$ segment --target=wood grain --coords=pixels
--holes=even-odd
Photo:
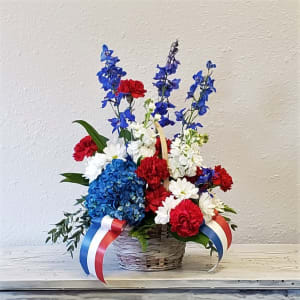
[[[101,290],[156,289],[160,290],[167,289],[183,290],[192,289],[239,290],[248,289],[269,290],[285,290],[300,289],[299,250],[299,245],[278,244],[274,245],[257,245],[251,244],[233,245],[228,254],[221,263],[216,272],[207,274],[207,271],[216,258],[210,259],[209,255],[199,247],[192,244],[187,247],[182,269],[160,272],[141,272],[120,270],[117,264],[114,253],[110,250],[105,259],[104,269],[105,277],[108,283],[106,286],[91,276],[86,276],[81,269],[77,257],[73,260],[67,255],[63,255],[65,248],[58,246],[30,247],[18,247],[1,249],[0,258],[0,290],[8,290],[13,291],[34,289],[39,290]]]

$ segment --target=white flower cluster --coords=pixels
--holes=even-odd
[[[202,144],[203,137],[196,132],[196,130],[188,129],[184,131],[183,138],[178,137],[172,142],[171,149],[169,157],[169,165],[172,177],[176,179],[180,177],[189,176],[195,176],[197,168],[203,166],[203,159],[200,153],[200,148]]]
[[[172,195],[168,197],[162,202],[162,206],[160,206],[156,212],[156,216],[154,220],[156,224],[166,224],[169,222],[170,216],[170,211],[178,205],[181,201],[180,199],[175,199],[173,195]]]
[[[171,193],[172,191],[172,195],[168,197],[162,202],[162,206],[160,206],[156,212],[155,223],[158,224],[167,224],[169,221],[170,215],[170,211],[178,205],[182,200],[187,199],[196,199],[199,197],[198,192],[198,188],[196,188],[193,184],[189,182],[184,178],[183,179],[179,179],[175,181],[173,180],[170,182],[169,189]]]
[[[156,136],[157,136],[154,130],[150,128],[145,128],[143,124],[135,123],[131,123],[128,128],[132,133],[135,140],[130,142],[127,149],[128,154],[132,157],[133,161],[137,163],[138,159],[141,157],[150,157],[154,155],[155,151]]]
[[[188,199],[196,199],[199,197],[198,193],[199,189],[193,184],[189,182],[188,182],[186,178],[182,178],[184,179],[178,179],[175,181],[173,180],[170,182],[169,189],[176,198],[181,200]]]
[[[213,193],[205,192],[201,194],[200,199],[198,194],[199,190],[195,185],[189,182],[184,178],[182,179],[173,180],[170,182],[169,189],[171,193],[172,191],[172,195],[168,197],[162,202],[162,206],[160,206],[156,212],[156,216],[154,220],[156,224],[167,224],[170,219],[170,214],[171,210],[177,206],[181,201],[185,199],[199,199],[199,203],[199,206],[203,214],[206,223],[210,221],[215,214],[215,210],[220,212],[224,212],[224,203]]]
[[[224,204],[215,194],[206,192],[204,193],[202,193],[199,202],[199,206],[202,212],[206,223],[210,221],[215,214],[215,210],[216,210],[220,212],[224,212]]]
[[[89,182],[91,182],[97,178],[102,172],[106,165],[110,163],[113,159],[121,159],[125,161],[126,155],[127,155],[126,150],[126,148],[123,141],[119,139],[117,143],[108,142],[107,147],[103,149],[103,153],[97,153],[93,156],[88,158],[87,161],[86,169],[84,175],[85,178],[89,179]]]

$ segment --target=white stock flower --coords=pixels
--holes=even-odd
[[[151,112],[155,110],[155,106],[154,102],[150,102],[148,107],[150,107],[148,108],[152,111]]]
[[[160,121],[161,117],[161,115],[159,114],[155,114],[153,117],[154,120],[156,121]]]
[[[154,220],[156,224],[166,224],[169,222],[170,216],[170,211],[178,205],[181,201],[180,199],[175,199],[173,195],[172,195],[168,197],[162,202],[162,206],[158,207],[158,208],[156,211],[156,216]]]
[[[128,144],[127,152],[132,158],[135,163],[137,163],[138,159],[141,157],[150,157],[154,155],[155,151],[155,146],[151,147],[147,147],[143,146],[143,143],[139,140],[135,141],[133,141]]]
[[[145,128],[143,124],[135,123],[131,123],[129,127],[129,130],[131,130],[134,138],[138,140],[132,141],[128,144],[127,152],[132,158],[135,163],[137,163],[138,159],[141,157],[149,157],[154,155],[155,151],[156,135],[155,131],[150,128]]]
[[[145,128],[143,124],[135,123],[131,123],[129,127],[129,130],[132,130],[133,135],[135,139],[137,139],[141,140],[144,146],[150,147],[154,145],[155,145],[156,139],[156,135],[155,131],[150,128]]]
[[[198,193],[199,189],[193,184],[187,181],[186,178],[182,178],[184,179],[177,179],[177,181],[172,180],[170,183],[169,188],[170,191],[176,198],[181,200],[186,199],[196,199],[199,197]]]
[[[203,164],[203,159],[200,153],[200,147],[199,143],[193,142],[193,140],[189,140],[187,144],[184,139],[177,137],[171,145],[171,149],[169,157],[169,165],[172,177],[176,179],[180,177],[188,176],[191,177],[196,175],[197,167],[201,167]]]

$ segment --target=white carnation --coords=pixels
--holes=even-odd
[[[215,209],[220,212],[224,212],[224,203],[216,196],[217,195],[213,193],[213,202],[215,206]]]
[[[205,221],[205,222],[209,222],[214,215],[216,214],[214,213],[215,205],[213,202],[213,199],[211,195],[209,193],[205,192],[206,193],[202,193],[199,202],[199,206],[203,214]]]
[[[187,181],[186,178],[182,178],[184,179],[177,179],[177,181],[172,180],[170,183],[169,188],[169,189],[175,197],[181,200],[186,199],[196,199],[199,197],[198,193],[199,189],[193,184]]]
[[[87,162],[86,169],[84,175],[85,178],[89,179],[89,182],[91,182],[97,178],[102,172],[103,170],[106,166],[108,162],[106,155],[101,153],[96,153],[94,156],[87,158]]]
[[[127,151],[129,155],[130,155],[136,164],[139,158],[139,152],[142,145],[142,143],[139,139],[138,141],[132,141],[128,144]]]
[[[104,154],[105,154],[108,161],[112,161],[114,159],[118,159],[125,160],[127,154],[126,149],[126,148],[123,142],[119,140],[119,142],[118,143],[114,143],[108,142],[108,143],[107,147],[103,149]]]
[[[175,199],[173,195],[172,195],[168,197],[162,202],[162,206],[158,207],[158,208],[156,211],[156,216],[154,220],[156,224],[166,224],[169,222],[170,216],[170,211],[178,205],[181,201],[180,199]]]
[[[215,210],[216,210],[220,212],[224,212],[224,204],[216,195],[211,193],[205,192],[206,193],[202,193],[199,202],[199,206],[203,214],[205,221],[205,222],[209,222],[215,214]]]
[[[126,154],[127,156],[126,149],[126,148],[123,142],[120,141],[117,143],[108,142],[108,145],[103,150],[104,153],[96,153],[93,157],[89,157],[87,160],[87,164],[86,169],[84,175],[85,178],[89,179],[89,182],[91,182],[97,178],[102,172],[105,167],[109,163],[114,159],[120,159],[125,160]]]

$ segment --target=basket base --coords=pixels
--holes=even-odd
[[[124,263],[119,257],[119,265],[121,269],[132,271],[154,272],[156,272],[170,270],[176,269],[181,267],[182,265],[182,258],[180,262],[172,262],[171,264],[167,264],[159,265],[159,262],[157,265],[149,264],[143,264],[136,262],[130,264]]]
[[[154,232],[149,232],[148,246],[145,252],[142,251],[139,241],[135,238],[129,236],[127,227],[124,231],[114,243],[119,264],[122,269],[148,272],[169,270],[181,267],[183,258],[185,251],[185,243],[180,241],[169,235],[168,231],[166,226],[158,226]]]

